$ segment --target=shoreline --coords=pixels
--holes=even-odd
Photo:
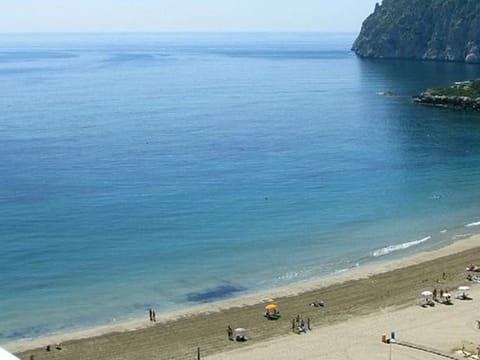
[[[45,347],[49,344],[72,342],[80,343],[97,338],[107,337],[113,334],[132,334],[144,331],[154,331],[162,325],[169,326],[176,323],[189,321],[193,318],[205,317],[235,310],[240,311],[246,307],[257,307],[261,310],[263,303],[284,298],[307,297],[313,292],[326,290],[330,287],[344,284],[368,278],[375,275],[379,275],[431,261],[447,256],[458,254],[467,250],[480,249],[480,235],[475,235],[466,239],[460,240],[439,249],[419,253],[406,258],[380,262],[353,269],[339,274],[335,274],[291,285],[284,286],[267,291],[194,306],[186,309],[157,314],[157,322],[153,324],[149,322],[147,317],[117,324],[102,326],[91,329],[51,335],[31,340],[19,340],[1,345],[9,351],[19,353]],[[224,329],[222,324],[222,335]]]

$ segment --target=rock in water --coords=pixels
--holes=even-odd
[[[458,61],[472,63],[480,63],[480,0],[384,0],[380,6],[377,2],[374,11],[364,22],[360,33],[352,46],[352,50],[361,57],[377,58],[391,58],[444,61]]]

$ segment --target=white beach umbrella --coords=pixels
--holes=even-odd
[[[246,332],[246,329],[244,328],[236,328],[235,331],[237,334],[242,334]]]
[[[0,360],[20,360],[20,359],[4,349],[0,347]]]
[[[471,288],[468,286],[461,286],[457,289],[460,291],[464,292],[469,290]]]
[[[423,291],[421,294],[422,296],[427,298],[432,296],[433,295],[431,291]]]

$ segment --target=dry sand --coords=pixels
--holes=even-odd
[[[239,349],[226,353],[222,353],[207,357],[208,360],[218,360],[223,359],[236,360],[293,359],[298,360],[311,359],[346,360],[350,359],[381,360],[388,359],[392,350],[392,359],[398,360],[425,359],[443,359],[437,355],[397,345],[390,346],[381,342],[381,335],[395,331],[397,339],[439,350],[451,355],[465,343],[467,350],[473,351],[480,342],[480,331],[477,326],[476,319],[480,317],[477,308],[480,301],[480,288],[475,288],[471,294],[473,301],[455,301],[453,306],[438,304],[433,308],[423,308],[419,306],[411,306],[405,309],[393,311],[389,309],[382,309],[371,315],[356,318],[337,324],[318,328],[304,335],[298,335],[294,334],[255,346],[242,348],[243,344],[237,344]]]
[[[50,359],[195,359],[197,346],[201,348],[202,357],[213,359],[346,359],[384,359],[388,357],[389,346],[380,342],[381,335],[396,330],[400,339],[450,352],[461,345],[462,340],[480,341],[480,330],[476,329],[476,308],[480,299],[480,292],[473,283],[472,293],[474,301],[456,301],[454,306],[437,305],[433,308],[424,309],[417,305],[421,302],[420,291],[436,288],[453,289],[465,284],[465,267],[471,263],[480,263],[480,237],[476,236],[432,252],[425,253],[406,259],[357,269],[343,274],[283,288],[266,293],[196,307],[182,313],[163,314],[154,327],[146,319],[111,327],[35,340],[4,345],[8,349],[17,352],[20,359],[29,359],[30,354],[35,354],[35,360]],[[433,359],[437,357],[395,345],[392,349],[395,359]],[[310,318],[314,330],[304,335],[296,335],[291,332],[291,321],[297,314],[305,319]],[[227,340],[226,325],[248,328],[249,341],[239,344]],[[263,308],[268,299],[274,299],[281,309],[282,317],[276,321],[269,321],[262,317]],[[62,350],[44,351],[44,345],[62,342]],[[308,305],[320,299],[326,302],[325,308],[315,308]],[[446,280],[442,279],[442,272],[446,272]]]

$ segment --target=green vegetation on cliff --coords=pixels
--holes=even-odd
[[[427,91],[430,95],[435,96],[452,96],[465,97],[476,98],[480,97],[480,80],[476,80],[474,81],[469,81],[454,85],[449,87],[443,88],[436,88],[428,89]]]
[[[364,21],[361,32],[351,48],[360,56],[378,58],[394,58],[443,61],[464,61],[474,63],[480,63],[480,0],[383,0],[381,5],[377,4],[374,12]]]

